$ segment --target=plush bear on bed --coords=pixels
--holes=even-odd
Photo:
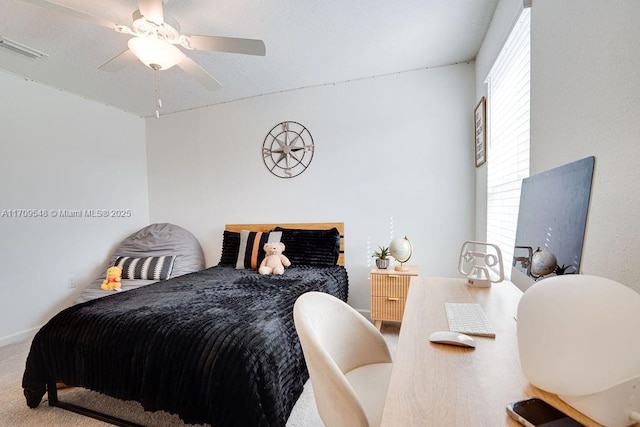
[[[263,247],[264,252],[265,250],[266,255],[259,267],[258,272],[263,275],[274,274],[282,275],[284,272],[285,267],[292,265],[290,261],[286,256],[282,254],[286,246],[281,242],[275,242],[273,243],[266,243]]]
[[[106,276],[105,280],[102,282],[101,289],[105,290],[109,290],[120,291],[121,289],[121,280],[122,268],[117,266],[112,266],[107,269]]]

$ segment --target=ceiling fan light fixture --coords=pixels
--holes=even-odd
[[[167,70],[177,64],[184,58],[184,54],[174,45],[156,37],[141,37],[132,37],[128,42],[128,47],[142,63],[153,69]]]

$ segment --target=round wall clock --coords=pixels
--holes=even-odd
[[[285,121],[273,127],[266,136],[263,145],[263,161],[268,170],[273,174],[281,178],[292,178],[304,172],[310,164],[312,160],[314,152],[314,143],[311,135],[307,128],[297,122],[291,121]]]

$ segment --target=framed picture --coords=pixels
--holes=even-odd
[[[478,167],[485,163],[486,159],[486,100],[483,96],[477,105],[474,112],[475,132],[475,166]]]

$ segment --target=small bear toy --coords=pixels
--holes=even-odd
[[[286,246],[281,242],[275,242],[273,243],[267,243],[263,246],[263,250],[266,252],[266,256],[262,261],[259,267],[258,272],[263,275],[274,274],[283,275],[285,267],[292,265],[290,261],[286,256],[282,254]]]
[[[105,280],[102,282],[101,289],[105,290],[109,290],[120,291],[121,289],[121,281],[122,267],[112,266],[107,269],[106,276]]]

